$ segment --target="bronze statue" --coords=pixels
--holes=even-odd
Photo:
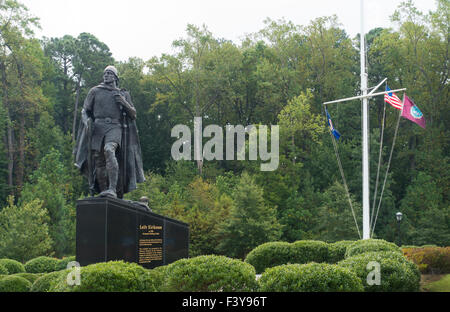
[[[142,163],[142,158],[138,132],[135,121],[136,117],[136,111],[132,103],[130,94],[124,89],[118,89],[119,79],[117,69],[113,66],[107,66],[104,71],[102,83],[90,89],[83,105],[77,139],[74,151],[75,157],[75,164],[88,178],[90,194],[95,195],[123,198],[124,194],[137,188],[137,183],[145,182]]]

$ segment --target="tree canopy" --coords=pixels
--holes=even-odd
[[[137,111],[137,120],[147,180],[126,197],[135,200],[147,195],[153,211],[190,223],[192,255],[214,253],[243,258],[257,244],[275,240],[292,242],[299,239],[352,240],[359,237],[339,171],[332,142],[324,115],[323,102],[356,95],[359,91],[359,36],[350,38],[335,16],[316,18],[306,25],[297,25],[290,21],[266,19],[262,30],[246,36],[240,44],[215,36],[206,26],[188,25],[184,35],[173,42],[174,52],[142,59],[131,57],[126,61],[116,62],[108,46],[92,33],[37,39],[32,31],[40,24],[17,0],[0,1],[0,220],[9,230],[0,230],[0,256],[11,255],[23,261],[26,257],[23,249],[14,249],[9,242],[21,238],[17,226],[30,226],[42,244],[24,245],[32,253],[62,256],[74,253],[75,201],[88,193],[86,182],[73,165],[72,151],[82,102],[89,89],[100,82],[104,67],[113,63],[119,70],[120,86],[129,91]],[[436,10],[427,13],[419,12],[411,0],[402,3],[391,18],[395,28],[374,28],[366,35],[369,85],[377,85],[385,76],[391,89],[404,87],[425,116],[427,127],[423,129],[405,119],[400,120],[398,135],[373,236],[393,241],[400,235],[404,244],[450,245],[450,170],[449,54],[450,0],[436,0]],[[178,124],[187,125],[194,134],[194,117],[202,117],[203,126],[216,125],[224,129],[229,125],[280,125],[279,162],[278,170],[265,172],[259,169],[263,160],[172,160],[171,147],[177,138],[171,137],[171,129]],[[361,112],[358,100],[347,104],[328,107],[334,126],[342,135],[338,145],[343,170],[355,209],[357,222],[361,224]],[[382,141],[380,180],[383,181],[399,112],[378,97],[370,101],[370,153],[371,185],[375,184],[380,146]],[[401,233],[397,233],[395,214],[399,210],[405,215]],[[31,215],[37,222],[31,227]],[[246,135],[247,154],[250,142]],[[209,140],[204,138],[196,148]],[[371,203],[375,195],[372,185]]]

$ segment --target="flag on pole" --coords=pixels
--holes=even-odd
[[[403,117],[410,120],[425,129],[426,123],[423,114],[420,110],[413,102],[413,101],[408,98],[405,93],[404,98],[403,104],[402,117]]]
[[[384,100],[386,102],[390,104],[395,108],[398,109],[402,109],[403,105],[401,100],[400,100],[396,94],[391,92],[392,93],[385,93]],[[391,91],[391,90],[386,84],[386,91]]]
[[[335,129],[334,130],[333,124],[331,120],[331,118],[327,110],[328,109],[325,109],[327,117],[327,122],[330,128],[330,130],[336,139],[337,140],[339,140],[340,136],[341,136],[339,132]]]

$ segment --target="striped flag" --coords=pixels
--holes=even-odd
[[[391,92],[392,93],[385,93],[384,100],[384,101],[388,103],[392,106],[397,109],[402,109],[403,105],[402,101],[400,100],[396,94]],[[386,91],[391,91],[391,90],[386,84]]]

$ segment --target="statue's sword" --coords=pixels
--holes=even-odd
[[[91,147],[92,141],[92,132],[93,134],[92,127],[92,119],[88,118],[86,130],[86,132],[88,143],[87,159],[88,173],[88,177],[89,191],[91,196],[94,196],[95,192],[94,181],[94,175],[92,163],[92,151]]]

